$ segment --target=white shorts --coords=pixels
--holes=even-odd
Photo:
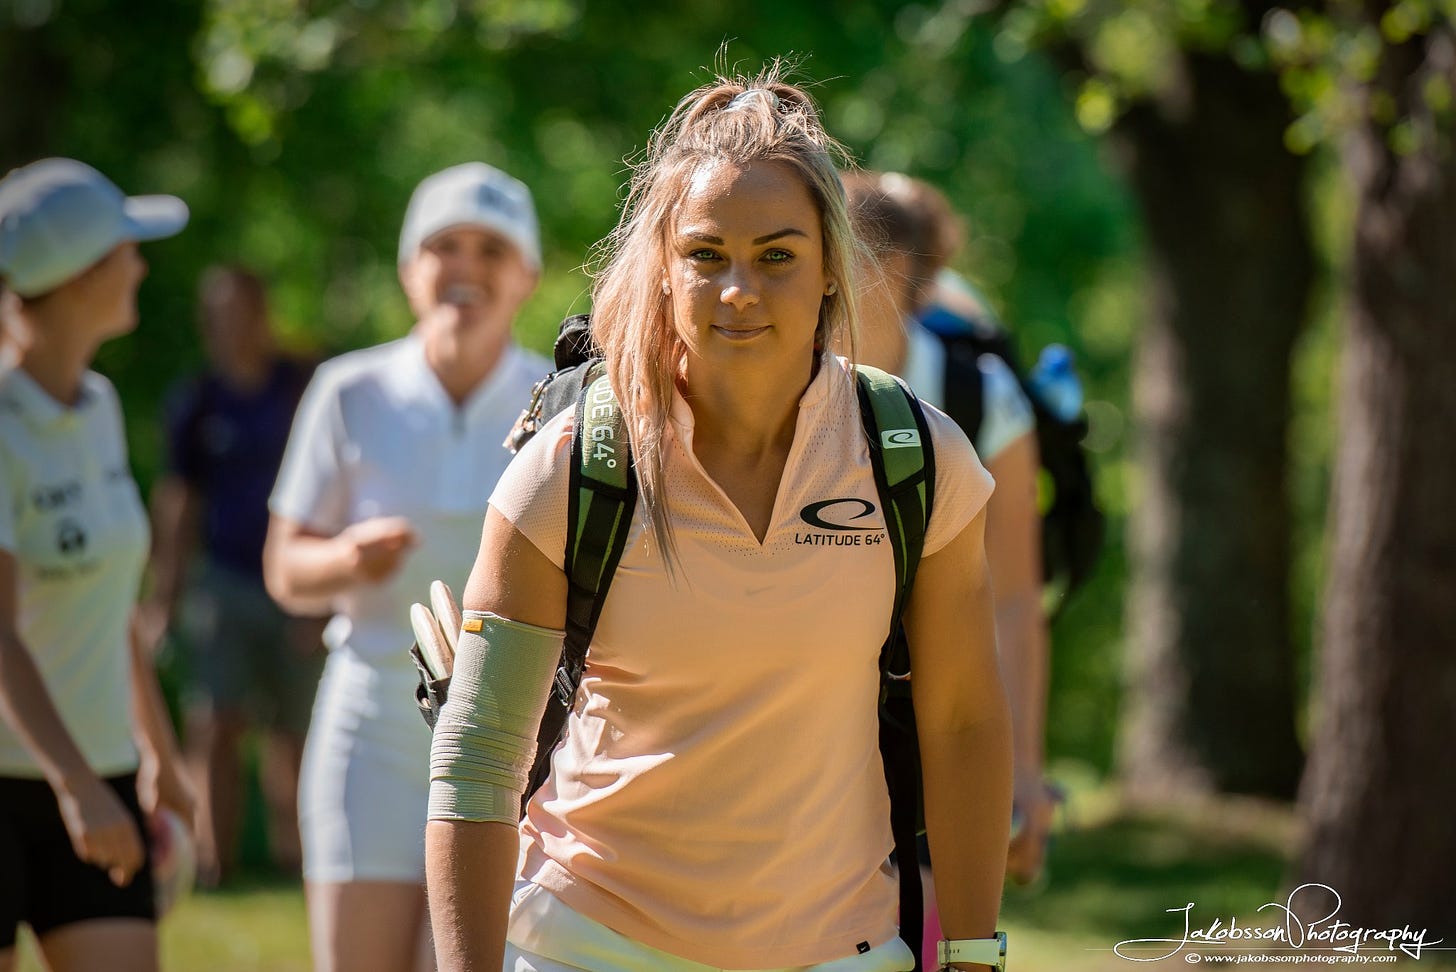
[[[300,778],[299,817],[305,879],[312,882],[383,881],[424,882],[424,832],[427,816],[430,734],[412,699],[416,673],[406,664],[382,669],[360,661],[345,648],[331,651],[320,684],[305,747]]]
[[[576,912],[547,890],[522,879],[515,885],[509,922],[503,972],[639,972],[648,968],[656,972],[726,972],[717,968],[674,956],[630,939]],[[897,937],[867,952],[824,963],[763,972],[905,972],[914,968],[914,958],[909,948]]]

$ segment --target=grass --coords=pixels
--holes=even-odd
[[[296,882],[282,879],[246,876],[223,889],[195,894],[183,901],[160,924],[163,969],[172,972],[307,972],[311,968],[302,888]],[[27,935],[22,937],[18,972],[40,972],[43,968]]]
[[[1112,947],[1122,940],[1181,936],[1182,916],[1165,912],[1195,901],[1194,925],[1234,915],[1246,926],[1273,923],[1255,912],[1259,905],[1281,897],[1281,888],[1295,829],[1287,811],[1228,801],[1199,807],[1130,808],[1118,805],[1107,791],[1091,791],[1073,796],[1070,823],[1056,838],[1045,885],[1037,890],[1008,889],[1001,921],[1009,933],[1014,972],[1134,972],[1142,968],[1188,967],[1187,951],[1160,963],[1133,964],[1113,954]],[[306,921],[301,890],[292,882],[248,876],[223,890],[193,895],[162,923],[163,968],[177,972],[302,972],[309,968]],[[1395,964],[1402,968],[1452,968],[1429,953],[1419,964],[1406,958]],[[39,962],[23,948],[19,972],[41,972]]]

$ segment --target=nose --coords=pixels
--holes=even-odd
[[[730,278],[725,284],[720,294],[720,301],[733,307],[740,312],[759,301],[757,289],[745,275],[737,274]]]

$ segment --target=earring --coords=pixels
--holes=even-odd
[[[830,281],[825,288],[825,296],[831,296],[837,293],[837,282],[834,281]]]
[[[661,289],[664,296],[672,294],[669,282],[664,278],[661,282]]]

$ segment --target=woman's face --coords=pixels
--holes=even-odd
[[[822,219],[811,193],[795,170],[786,163],[762,161],[742,166],[724,162],[709,163],[695,171],[670,223],[666,255],[666,276],[676,329],[694,359],[727,365],[774,360],[792,364],[812,360],[820,307],[829,283],[825,273]]]
[[[401,280],[413,311],[425,331],[426,340],[440,339],[455,349],[452,353],[467,353],[478,344],[498,345],[508,337],[514,316],[535,287],[537,277],[515,245],[498,233],[470,225],[443,230],[428,239],[410,262],[401,269]]]
[[[63,286],[68,292],[68,297],[81,311],[82,315],[95,330],[97,339],[104,340],[128,333],[136,327],[138,316],[136,298],[140,284],[148,272],[148,266],[135,241],[126,241],[119,244],[99,261],[79,276]]]

